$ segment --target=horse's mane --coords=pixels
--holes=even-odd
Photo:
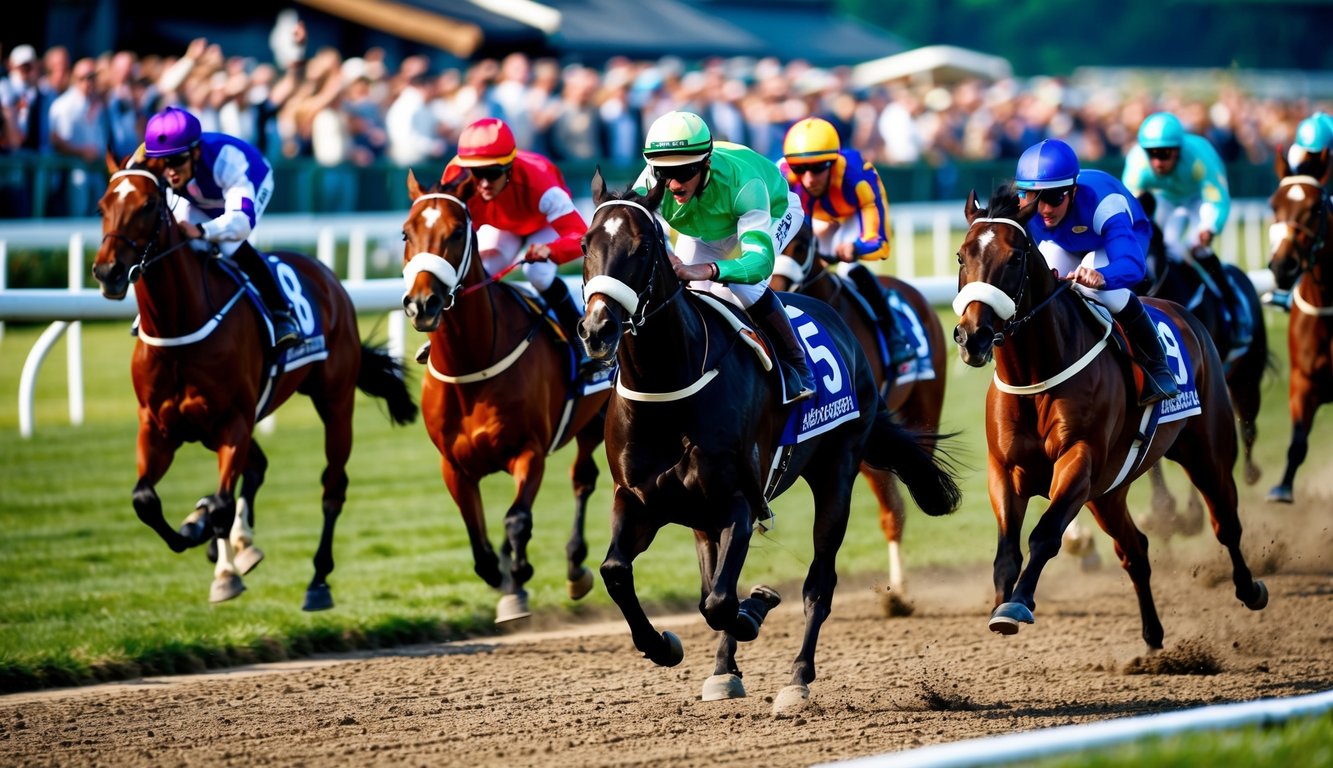
[[[1017,218],[1022,206],[1016,189],[1012,181],[998,186],[991,195],[986,210],[986,216],[992,218]]]

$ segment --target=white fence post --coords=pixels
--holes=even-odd
[[[68,389],[69,393],[69,413],[71,425],[80,426],[84,421],[84,391],[81,340],[82,321],[74,321],[69,324],[66,337]],[[82,291],[83,286],[84,254],[83,234],[76,232],[70,235],[68,262],[68,275],[69,291],[74,292]]]
[[[916,275],[915,258],[915,220],[910,216],[903,216],[894,223],[894,251],[893,258],[896,263],[898,277],[908,281]]]
[[[336,241],[334,231],[329,227],[321,227],[318,233],[317,246],[317,258],[330,269],[336,271]]]

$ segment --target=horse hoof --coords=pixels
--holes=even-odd
[[[886,592],[881,594],[880,602],[882,610],[886,618],[894,618],[911,616],[914,612],[914,606],[911,602],[895,592]]]
[[[772,712],[774,717],[781,718],[793,717],[804,710],[809,706],[810,694],[808,686],[804,685],[789,685],[780,690],[774,700]]]
[[[1267,497],[1267,501],[1272,502],[1290,504],[1294,502],[1294,498],[1292,490],[1289,486],[1279,485],[1272,488],[1269,492]]]
[[[251,545],[239,551],[234,559],[234,563],[240,575],[247,575],[263,560],[264,554],[262,550],[255,546]]]
[[[567,581],[568,594],[571,599],[578,600],[587,595],[591,590],[595,582],[594,576],[590,569],[582,566],[579,575],[576,579]]]
[[[774,589],[766,585],[755,585],[750,592],[750,597],[762,600],[766,603],[770,610],[781,603],[781,595]]]
[[[1266,586],[1262,580],[1254,580],[1255,594],[1254,598],[1245,603],[1246,607],[1254,611],[1261,610],[1267,606],[1269,598],[1269,594]]]
[[[232,574],[225,576],[218,576],[211,585],[209,599],[211,603],[218,603],[233,599],[241,595],[246,588],[239,575]]]
[[[742,698],[746,697],[746,692],[739,676],[732,674],[711,675],[703,685],[701,697],[701,701],[713,701]]]
[[[660,657],[649,656],[649,658],[661,667],[673,667],[679,664],[684,658],[683,646],[679,638],[673,633],[669,631],[663,631],[661,637],[665,645],[664,652]]]
[[[1262,471],[1257,465],[1248,462],[1245,467],[1244,481],[1248,485],[1254,485],[1261,479]]]
[[[526,591],[519,591],[519,593],[503,595],[498,602],[497,606],[495,623],[498,625],[526,618],[531,616]]]
[[[302,609],[303,611],[310,612],[326,610],[333,608],[334,604],[331,594],[331,588],[326,584],[316,587],[312,587],[307,589]]]
[[[1017,634],[1020,622],[1031,624],[1035,621],[1032,612],[1022,603],[1006,602],[996,607],[992,614],[989,623],[990,630],[997,633],[1007,635]]]
[[[205,517],[198,520],[184,522],[178,530],[178,534],[187,547],[192,548],[200,545],[211,539],[211,533]]]

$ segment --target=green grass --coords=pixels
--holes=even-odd
[[[1246,766],[1250,768],[1276,768],[1333,766],[1333,715],[1325,714],[1321,716],[1294,719],[1275,726],[1254,726],[1218,731],[1195,732],[1175,736],[1151,738],[1111,748],[1085,751],[1035,761],[1024,761],[1021,765],[1037,768],[1110,768],[1151,766],[1155,768],[1195,768],[1199,766]]]
[[[322,428],[307,400],[298,397],[278,411],[276,431],[258,436],[271,463],[256,509],[256,541],[268,557],[246,580],[249,590],[237,600],[214,606],[206,601],[213,570],[201,548],[176,555],[135,516],[129,500],[135,473],[136,408],[128,370],[132,342],[124,322],[84,324],[85,425],[68,425],[64,344],[58,345],[43,367],[37,390],[34,439],[19,439],[16,408],[19,371],[41,327],[9,324],[0,347],[0,603],[0,691],[281,659],[315,652],[386,646],[491,632],[496,595],[474,575],[464,527],[438,474],[438,457],[421,424],[392,429],[379,404],[359,394],[347,505],[338,526],[332,584],[336,609],[312,615],[299,610],[321,524],[318,479],[323,466]],[[909,569],[990,562],[994,551],[994,523],[985,491],[982,407],[991,371],[966,369],[952,351],[943,430],[961,432],[952,449],[963,466],[964,506],[954,517],[933,519],[911,510],[903,543]],[[537,573],[529,588],[536,611],[618,616],[601,585],[577,605],[565,596],[563,551],[574,508],[567,475],[573,453],[567,447],[551,457],[535,513],[535,530],[530,552]],[[754,542],[742,581],[798,586],[810,559],[810,497],[802,483],[776,502],[777,529]],[[635,564],[640,595],[647,603],[683,608],[697,601],[697,569],[690,531],[670,526]],[[193,443],[184,447],[158,489],[170,523],[177,524],[216,484],[215,456]],[[842,575],[882,573],[886,554],[871,493],[858,481],[851,528],[838,558]],[[1260,427],[1259,460],[1273,480],[1286,452],[1285,370],[1269,382]],[[589,565],[595,569],[607,549],[610,479],[604,470],[588,515]],[[497,474],[483,484],[492,542],[513,492],[509,477]],[[1270,334],[1275,343],[1285,338],[1285,317],[1272,312]],[[1146,487],[1131,494],[1145,510]]]

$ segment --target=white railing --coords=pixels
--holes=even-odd
[[[124,302],[111,302],[83,286],[89,268],[85,244],[101,242],[101,220],[87,219],[32,221],[0,224],[0,341],[4,332],[4,321],[50,322],[25,360],[19,391],[19,428],[23,438],[33,433],[33,400],[40,368],[49,350],[64,336],[67,340],[70,424],[79,425],[83,420],[81,320],[132,319],[137,312],[132,292]],[[339,243],[347,243],[347,274],[345,284],[359,312],[390,312],[388,327],[390,352],[402,359],[406,325],[400,309],[402,282],[396,278],[366,280],[367,267],[397,272],[403,211],[341,215],[274,214],[266,216],[255,240],[259,248],[315,246],[316,258],[333,269]],[[911,281],[934,305],[947,305],[956,291],[955,251],[965,229],[962,203],[898,203],[891,208],[897,252],[891,261],[898,275]],[[1266,200],[1237,200],[1232,203],[1232,220],[1243,224],[1243,243],[1237,225],[1224,230],[1219,250],[1223,259],[1244,267],[1260,293],[1271,289],[1263,222],[1267,214]],[[67,248],[69,289],[8,289],[5,284],[6,256],[9,248]],[[915,238],[917,231],[931,231],[930,275],[916,273]],[[578,204],[587,218],[594,207],[585,199]],[[577,278],[567,278],[576,289]],[[581,299],[581,290],[570,291]]]

